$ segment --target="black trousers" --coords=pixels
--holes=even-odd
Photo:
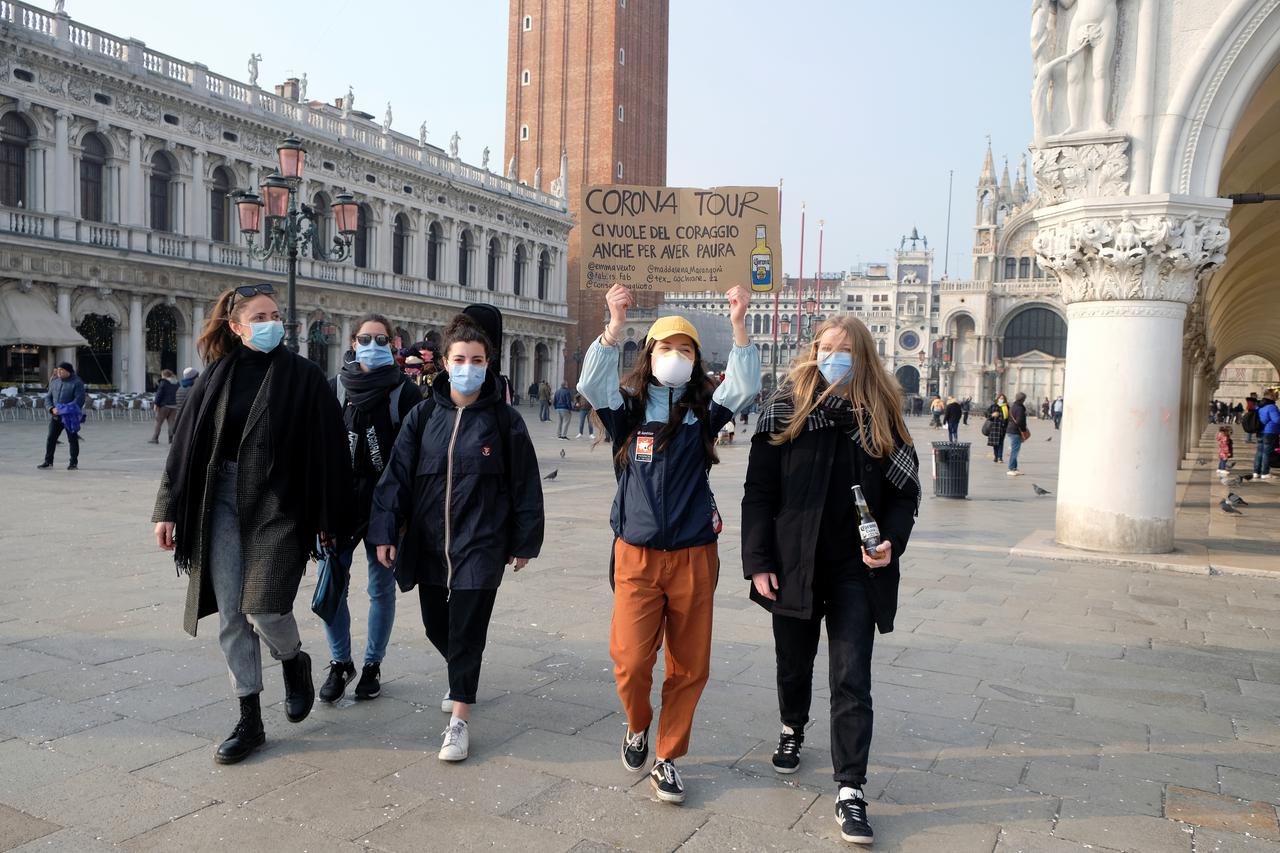
[[[498,590],[449,590],[445,587],[420,584],[418,588],[422,618],[427,637],[447,662],[450,700],[467,704],[475,704],[483,653],[487,639],[487,632]]]
[[[61,418],[51,417],[49,422],[46,445],[45,462],[52,464],[58,440],[65,428]],[[71,464],[77,462],[79,453],[79,433],[67,431]]]
[[[794,729],[801,729],[809,721],[814,663],[824,616],[828,627],[831,747],[835,782],[855,787],[865,784],[873,724],[871,688],[871,662],[875,629],[866,567],[851,563],[842,568],[818,572],[814,592],[814,614],[809,620],[774,615],[773,622],[777,667],[777,680],[781,722]]]

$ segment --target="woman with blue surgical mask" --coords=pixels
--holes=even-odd
[[[437,758],[449,762],[463,761],[469,753],[471,707],[476,702],[481,662],[497,592],[507,565],[520,572],[540,551],[544,528],[543,499],[535,450],[520,414],[505,402],[495,375],[488,370],[495,351],[481,327],[466,314],[459,314],[445,331],[445,373],[438,374],[425,401],[406,418],[385,472],[375,490],[367,542],[374,543],[381,565],[393,569],[401,590],[417,589],[426,635],[447,663],[449,689],[440,706],[450,717]]]
[[[835,815],[845,842],[872,843],[864,792],[872,733],[871,664],[874,635],[892,630],[897,606],[900,558],[913,527],[920,496],[917,456],[902,416],[901,389],[879,359],[871,334],[858,319],[845,315],[825,321],[779,391],[759,417],[752,442],[742,508],[742,547],[745,578],[751,582],[750,597],[772,613],[781,731],[772,763],[777,774],[796,773],[811,705],[814,662],[824,619],[829,648],[831,751],[837,792]],[[869,532],[852,489],[859,488],[879,533]],[[879,546],[864,547],[863,535],[881,538]]]
[[[223,293],[215,302],[197,346],[208,367],[190,390],[177,424],[152,518],[158,547],[174,552],[178,573],[188,575],[185,628],[194,637],[199,618],[218,613],[218,638],[239,704],[239,722],[213,755],[218,764],[242,761],[266,741],[259,696],[263,689],[262,642],[282,667],[286,719],[297,724],[308,716],[315,697],[310,658],[303,650],[292,608],[308,558],[317,539],[340,539],[348,534],[352,485],[341,413],[319,367],[280,345],[285,331],[271,283],[245,284]]]
[[[394,573],[378,561],[376,549],[366,537],[375,486],[384,471],[402,423],[423,397],[418,387],[396,364],[391,347],[393,333],[390,321],[380,314],[367,314],[356,323],[350,342],[353,357],[329,383],[342,408],[347,437],[347,455],[353,470],[355,493],[351,537],[335,544],[338,560],[346,570],[352,565],[358,544],[363,540],[367,563],[369,607],[367,639],[362,668],[354,692],[355,700],[372,700],[381,694],[381,666],[386,653],[395,616],[396,590]],[[347,599],[351,588],[349,583],[333,621],[324,625],[330,648],[329,674],[318,692],[322,702],[337,703],[345,694],[348,686],[356,677],[351,646],[351,617]]]

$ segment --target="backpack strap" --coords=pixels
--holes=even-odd
[[[346,391],[340,375],[335,380],[336,397],[341,409],[345,410],[346,402]]]
[[[397,429],[401,422],[401,417],[399,407],[400,396],[405,384],[402,382],[391,391],[389,399],[390,409],[390,415],[393,431]]]

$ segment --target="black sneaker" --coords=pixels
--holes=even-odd
[[[355,677],[355,669],[352,661],[345,662],[331,661],[329,673],[318,694],[321,701],[332,704],[337,702],[344,696],[347,686]]]
[[[371,700],[380,696],[380,663],[376,662],[364,664],[361,676],[355,690],[355,700]]]
[[[772,765],[777,773],[787,775],[796,773],[799,768],[800,761],[799,752],[804,740],[803,729],[796,730],[784,725],[781,732],[777,749],[772,758]]]
[[[662,801],[677,804],[683,803],[685,799],[685,794],[682,782],[673,762],[659,759],[655,763],[650,774],[650,783],[657,797]]]
[[[78,470],[78,463],[74,461],[68,464],[67,470]]]
[[[842,789],[842,796],[837,801],[835,814],[837,823],[841,825],[841,836],[844,841],[861,844],[872,844],[875,836],[867,819],[867,804],[860,789]]]
[[[37,467],[39,469],[47,469],[53,467],[53,462],[49,461],[41,462]]]
[[[646,764],[649,750],[647,737],[648,729],[643,732],[633,734],[628,730],[624,738],[621,753],[623,765],[630,772],[640,772]]]

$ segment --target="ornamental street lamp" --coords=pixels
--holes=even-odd
[[[340,236],[335,236],[331,248],[322,244],[317,212],[307,203],[298,204],[297,199],[305,157],[305,148],[299,139],[290,135],[278,145],[279,172],[268,176],[261,185],[261,195],[249,190],[238,191],[234,197],[241,232],[247,237],[250,257],[263,261],[275,255],[283,254],[287,257],[288,295],[286,346],[294,353],[299,351],[296,297],[296,272],[299,253],[308,254],[314,259],[340,262],[352,257],[352,239],[358,229],[359,208],[350,192],[339,193],[332,207],[335,224]],[[269,233],[260,249],[253,244],[261,232],[264,207]]]

